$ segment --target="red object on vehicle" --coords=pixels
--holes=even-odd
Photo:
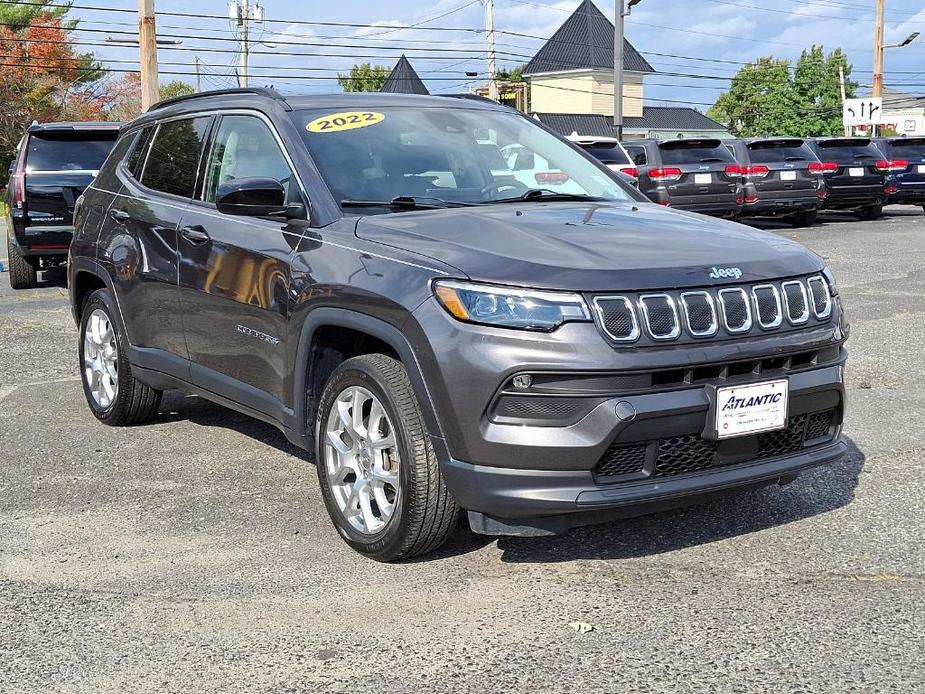
[[[899,191],[899,185],[895,183],[891,183],[884,187],[884,192],[889,195],[894,194]]]
[[[834,162],[810,162],[808,166],[808,170],[811,174],[822,175],[829,173],[835,173],[838,169],[838,164]]]
[[[764,165],[749,165],[747,166],[741,167],[741,173],[746,177],[762,178],[768,175],[769,171],[768,167]]]
[[[727,175],[732,176],[739,176],[743,173],[742,169],[747,167],[740,167],[737,165],[727,165],[724,170]]]
[[[622,173],[635,178],[638,178],[639,173],[637,167],[623,167],[619,169]]]
[[[665,201],[663,202],[659,202],[656,204],[667,207],[671,206],[669,201]]]
[[[758,201],[758,196],[756,195],[750,195],[745,197],[745,202],[746,204],[750,204],[754,203]]]
[[[884,172],[903,171],[908,167],[909,163],[907,160],[898,160],[880,160],[876,162],[875,166],[878,171]]]
[[[535,181],[540,184],[545,183],[550,184],[561,184],[567,182],[569,179],[569,174],[562,172],[539,172],[535,174]]]
[[[13,193],[13,207],[17,209],[23,209],[25,196],[24,182],[25,180],[25,158],[24,153],[20,153],[16,169],[12,177]]]
[[[668,168],[654,168],[649,171],[649,178],[656,180],[678,180],[682,176],[682,172],[680,168],[670,167]]]
[[[828,195],[827,190],[823,189],[817,191],[817,195],[820,200],[824,200],[827,196]]]

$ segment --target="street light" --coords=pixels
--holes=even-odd
[[[920,32],[912,32],[905,40],[898,44],[884,46],[884,48],[893,48],[906,47],[912,43],[920,36]]]
[[[105,40],[106,43],[115,45],[138,46],[139,42],[137,38],[122,38],[107,36]],[[183,42],[179,40],[163,39],[157,39],[156,43],[160,46],[174,46],[181,45]]]

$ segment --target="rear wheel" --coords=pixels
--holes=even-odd
[[[455,528],[459,509],[446,488],[407,373],[402,363],[381,353],[350,358],[335,369],[323,391],[315,425],[317,473],[326,507],[335,526],[346,542],[357,551],[378,561],[396,561],[433,551],[443,544]]]
[[[819,213],[815,210],[811,210],[795,214],[791,219],[792,223],[795,227],[808,227],[813,225],[816,221]]]
[[[9,277],[11,288],[18,290],[35,288],[37,285],[37,271],[35,266],[19,252],[17,248],[13,246],[12,242],[8,236],[7,243],[8,247]]]
[[[854,213],[860,221],[872,221],[878,219],[882,214],[882,205],[878,204],[862,208],[861,208]]]
[[[127,356],[127,343],[113,319],[107,290],[101,289],[89,295],[85,301],[82,313],[79,352],[83,387],[86,399],[94,415],[103,423],[113,426],[122,426],[141,423],[153,417],[157,412],[163,393],[146,385],[134,378]]]

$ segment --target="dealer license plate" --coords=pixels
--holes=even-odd
[[[700,185],[706,185],[712,183],[712,176],[709,172],[704,174],[695,174],[694,178],[695,184]]]
[[[785,181],[796,181],[796,171],[780,171],[780,180]]]
[[[852,177],[864,177],[864,168],[849,168],[849,175]]]
[[[787,423],[789,382],[785,379],[760,383],[725,387],[717,389],[715,424],[718,439],[742,436],[785,428]]]
[[[925,174],[925,165],[918,165],[917,168],[917,172],[920,174]]]

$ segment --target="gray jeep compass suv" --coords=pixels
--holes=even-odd
[[[352,548],[382,561],[433,551],[449,536],[462,509],[474,530],[488,534],[542,535],[618,515],[629,515],[736,488],[790,481],[800,471],[842,455],[844,341],[848,337],[836,286],[822,259],[793,242],[765,232],[648,203],[593,158],[522,114],[485,101],[387,94],[285,97],[257,89],[199,94],[161,103],[125,128],[100,173],[78,202],[68,275],[86,400],[99,421],[112,425],[136,424],[156,416],[163,389],[188,391],[269,422],[314,455],[321,489],[333,523]],[[531,152],[563,175],[554,191],[509,169],[496,151],[511,147]]]

